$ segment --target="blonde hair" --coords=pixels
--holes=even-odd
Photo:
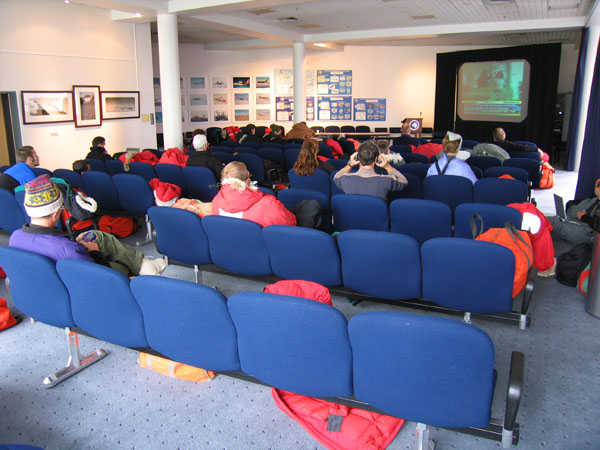
[[[250,178],[250,173],[244,163],[238,161],[234,161],[229,163],[223,168],[222,173],[221,185],[229,185],[241,192],[246,189],[258,189],[254,186],[248,186],[246,180]]]
[[[443,138],[442,145],[443,143],[443,149],[444,153],[448,154],[448,153],[452,154],[457,153],[460,149],[460,147],[461,139],[451,141],[447,135]]]

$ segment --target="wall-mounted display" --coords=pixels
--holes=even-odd
[[[285,121],[293,121],[294,98],[290,96],[276,96],[276,122]]]
[[[246,122],[250,121],[250,110],[248,109],[239,109],[235,108],[234,111],[234,121],[239,122],[241,121]]]
[[[101,125],[102,121],[100,103],[100,86],[93,86],[73,85],[73,107],[75,123],[75,127],[82,127],[97,126]]]
[[[233,80],[232,85],[234,89],[249,89],[251,86],[251,81],[249,76],[239,76],[237,77],[233,77]]]
[[[155,116],[157,125],[158,124],[162,124],[162,111],[155,111]]]
[[[249,101],[250,93],[236,92],[234,94],[234,105],[239,106],[246,106],[250,104],[250,99]]]
[[[212,79],[212,88],[215,89],[228,89],[229,86],[228,81],[228,77],[222,76],[213,76]]]
[[[189,89],[192,90],[203,90],[207,88],[206,80],[206,76],[190,76],[189,81]]]
[[[187,102],[186,99],[186,94],[182,92],[181,95],[181,106],[182,108],[186,107]]]
[[[353,98],[354,121],[386,121],[386,98]]]
[[[161,95],[160,82],[160,78],[154,76],[153,81],[154,99],[154,103],[155,107],[161,107]]]
[[[101,119],[104,120],[134,118],[139,118],[140,114],[139,91],[103,91],[101,94]]]
[[[352,94],[352,70],[317,70],[317,94],[322,95],[348,95]]]
[[[271,94],[268,92],[257,92],[255,95],[255,104],[258,105],[270,105],[271,103]]]
[[[23,124],[53,123],[66,122],[71,122],[74,120],[73,105],[73,91],[22,91],[21,96],[22,104]]]
[[[293,95],[293,69],[275,69],[275,74],[274,78],[275,82],[275,95]]]
[[[213,121],[216,122],[228,122],[229,120],[230,114],[230,110],[228,109],[216,108],[217,109],[213,109]]]
[[[258,122],[263,121],[271,121],[271,108],[256,108],[255,111],[255,118],[254,120]]]
[[[215,106],[221,107],[225,106],[229,106],[229,93],[227,92],[213,92],[212,97],[212,105]]]
[[[313,121],[316,119],[315,118],[314,97],[307,97],[306,100],[306,120],[309,121]]]
[[[317,102],[318,120],[343,120],[350,121],[352,116],[352,96],[317,96]]]
[[[189,103],[190,107],[197,106],[207,106],[208,104],[208,94],[206,93],[198,93],[196,94],[189,94]]]
[[[307,69],[306,72],[306,95],[308,96],[312,96],[316,95],[316,69]]]
[[[270,78],[272,77],[266,76],[258,76],[256,77],[255,78],[255,88],[258,89],[266,89],[270,88],[271,83],[270,82]]]
[[[189,114],[190,119],[189,119],[191,123],[206,122],[210,121],[209,120],[209,113],[208,109],[190,109]]]

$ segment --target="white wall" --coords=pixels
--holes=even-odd
[[[143,115],[153,112],[152,74],[152,59],[149,24],[113,23],[109,11],[73,3],[51,2],[44,0],[1,0],[0,6],[0,91],[16,91],[20,99],[21,90],[71,90],[73,85],[98,85],[104,91],[140,91],[140,110]],[[98,127],[75,128],[73,123],[23,125],[21,121],[22,144],[34,146],[40,156],[41,166],[52,170],[56,168],[70,168],[73,160],[85,158],[94,136],[102,135],[106,138],[108,152],[124,151],[126,147],[156,147],[155,126],[138,118],[105,121]]]

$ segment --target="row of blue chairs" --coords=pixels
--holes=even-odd
[[[490,435],[502,436],[505,447],[518,443],[516,418],[523,388],[524,354],[513,352],[509,376],[505,418],[498,421],[490,419],[496,381],[494,344],[485,332],[473,326],[449,319],[394,312],[367,312],[356,315],[349,321],[334,307],[303,298],[255,292],[240,292],[227,299],[215,289],[169,278],[141,276],[131,280],[110,268],[81,260],[63,259],[55,263],[44,256],[4,246],[0,251],[0,263],[10,278],[12,297],[17,308],[36,320],[53,326],[67,328],[70,365],[43,380],[46,387],[53,386],[105,356],[107,351],[100,348],[83,358],[79,352],[77,331],[113,344],[148,351],[185,364],[234,375],[303,395],[336,399],[364,408],[373,407],[387,414],[428,425],[455,428],[488,428]],[[32,275],[38,282],[31,283]]]
[[[148,212],[156,232],[155,239],[157,250],[171,261],[194,267],[197,282],[199,266],[215,265],[229,273],[254,277],[275,276],[285,279],[299,279],[313,281],[328,287],[342,286],[364,296],[395,302],[404,302],[422,298],[444,308],[478,314],[505,313],[507,320],[517,322],[523,329],[527,324],[528,311],[536,269],[532,269],[530,282],[524,290],[520,313],[512,313],[513,301],[512,294],[515,266],[514,255],[507,248],[495,244],[457,237],[430,238],[421,245],[411,236],[396,233],[362,230],[343,231],[336,239],[330,234],[318,230],[282,225],[273,225],[264,228],[254,222],[222,216],[206,216],[202,218],[188,211],[164,207],[152,207]],[[504,218],[503,214],[485,208],[477,210],[484,216],[484,227],[495,226],[490,217]],[[469,261],[469,268],[465,268],[464,261]],[[434,220],[426,220],[435,227]],[[412,223],[406,223],[406,227],[413,227]]]

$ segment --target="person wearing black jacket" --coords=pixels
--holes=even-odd
[[[196,151],[190,155],[185,166],[196,166],[205,167],[211,170],[215,176],[215,180],[218,181],[221,179],[221,172],[224,166],[224,165],[218,158],[207,151],[208,145],[206,136],[198,133],[193,139],[192,145]]]
[[[542,150],[535,146],[513,142],[506,139],[506,132],[501,128],[496,128],[493,132],[493,144],[494,144],[503,149],[509,153],[514,152],[537,152],[541,155],[543,153]]]
[[[87,154],[86,159],[98,159],[104,161],[112,159],[112,157],[106,152],[105,145],[106,141],[104,137],[98,136],[92,140],[92,147],[90,147],[90,152]]]

